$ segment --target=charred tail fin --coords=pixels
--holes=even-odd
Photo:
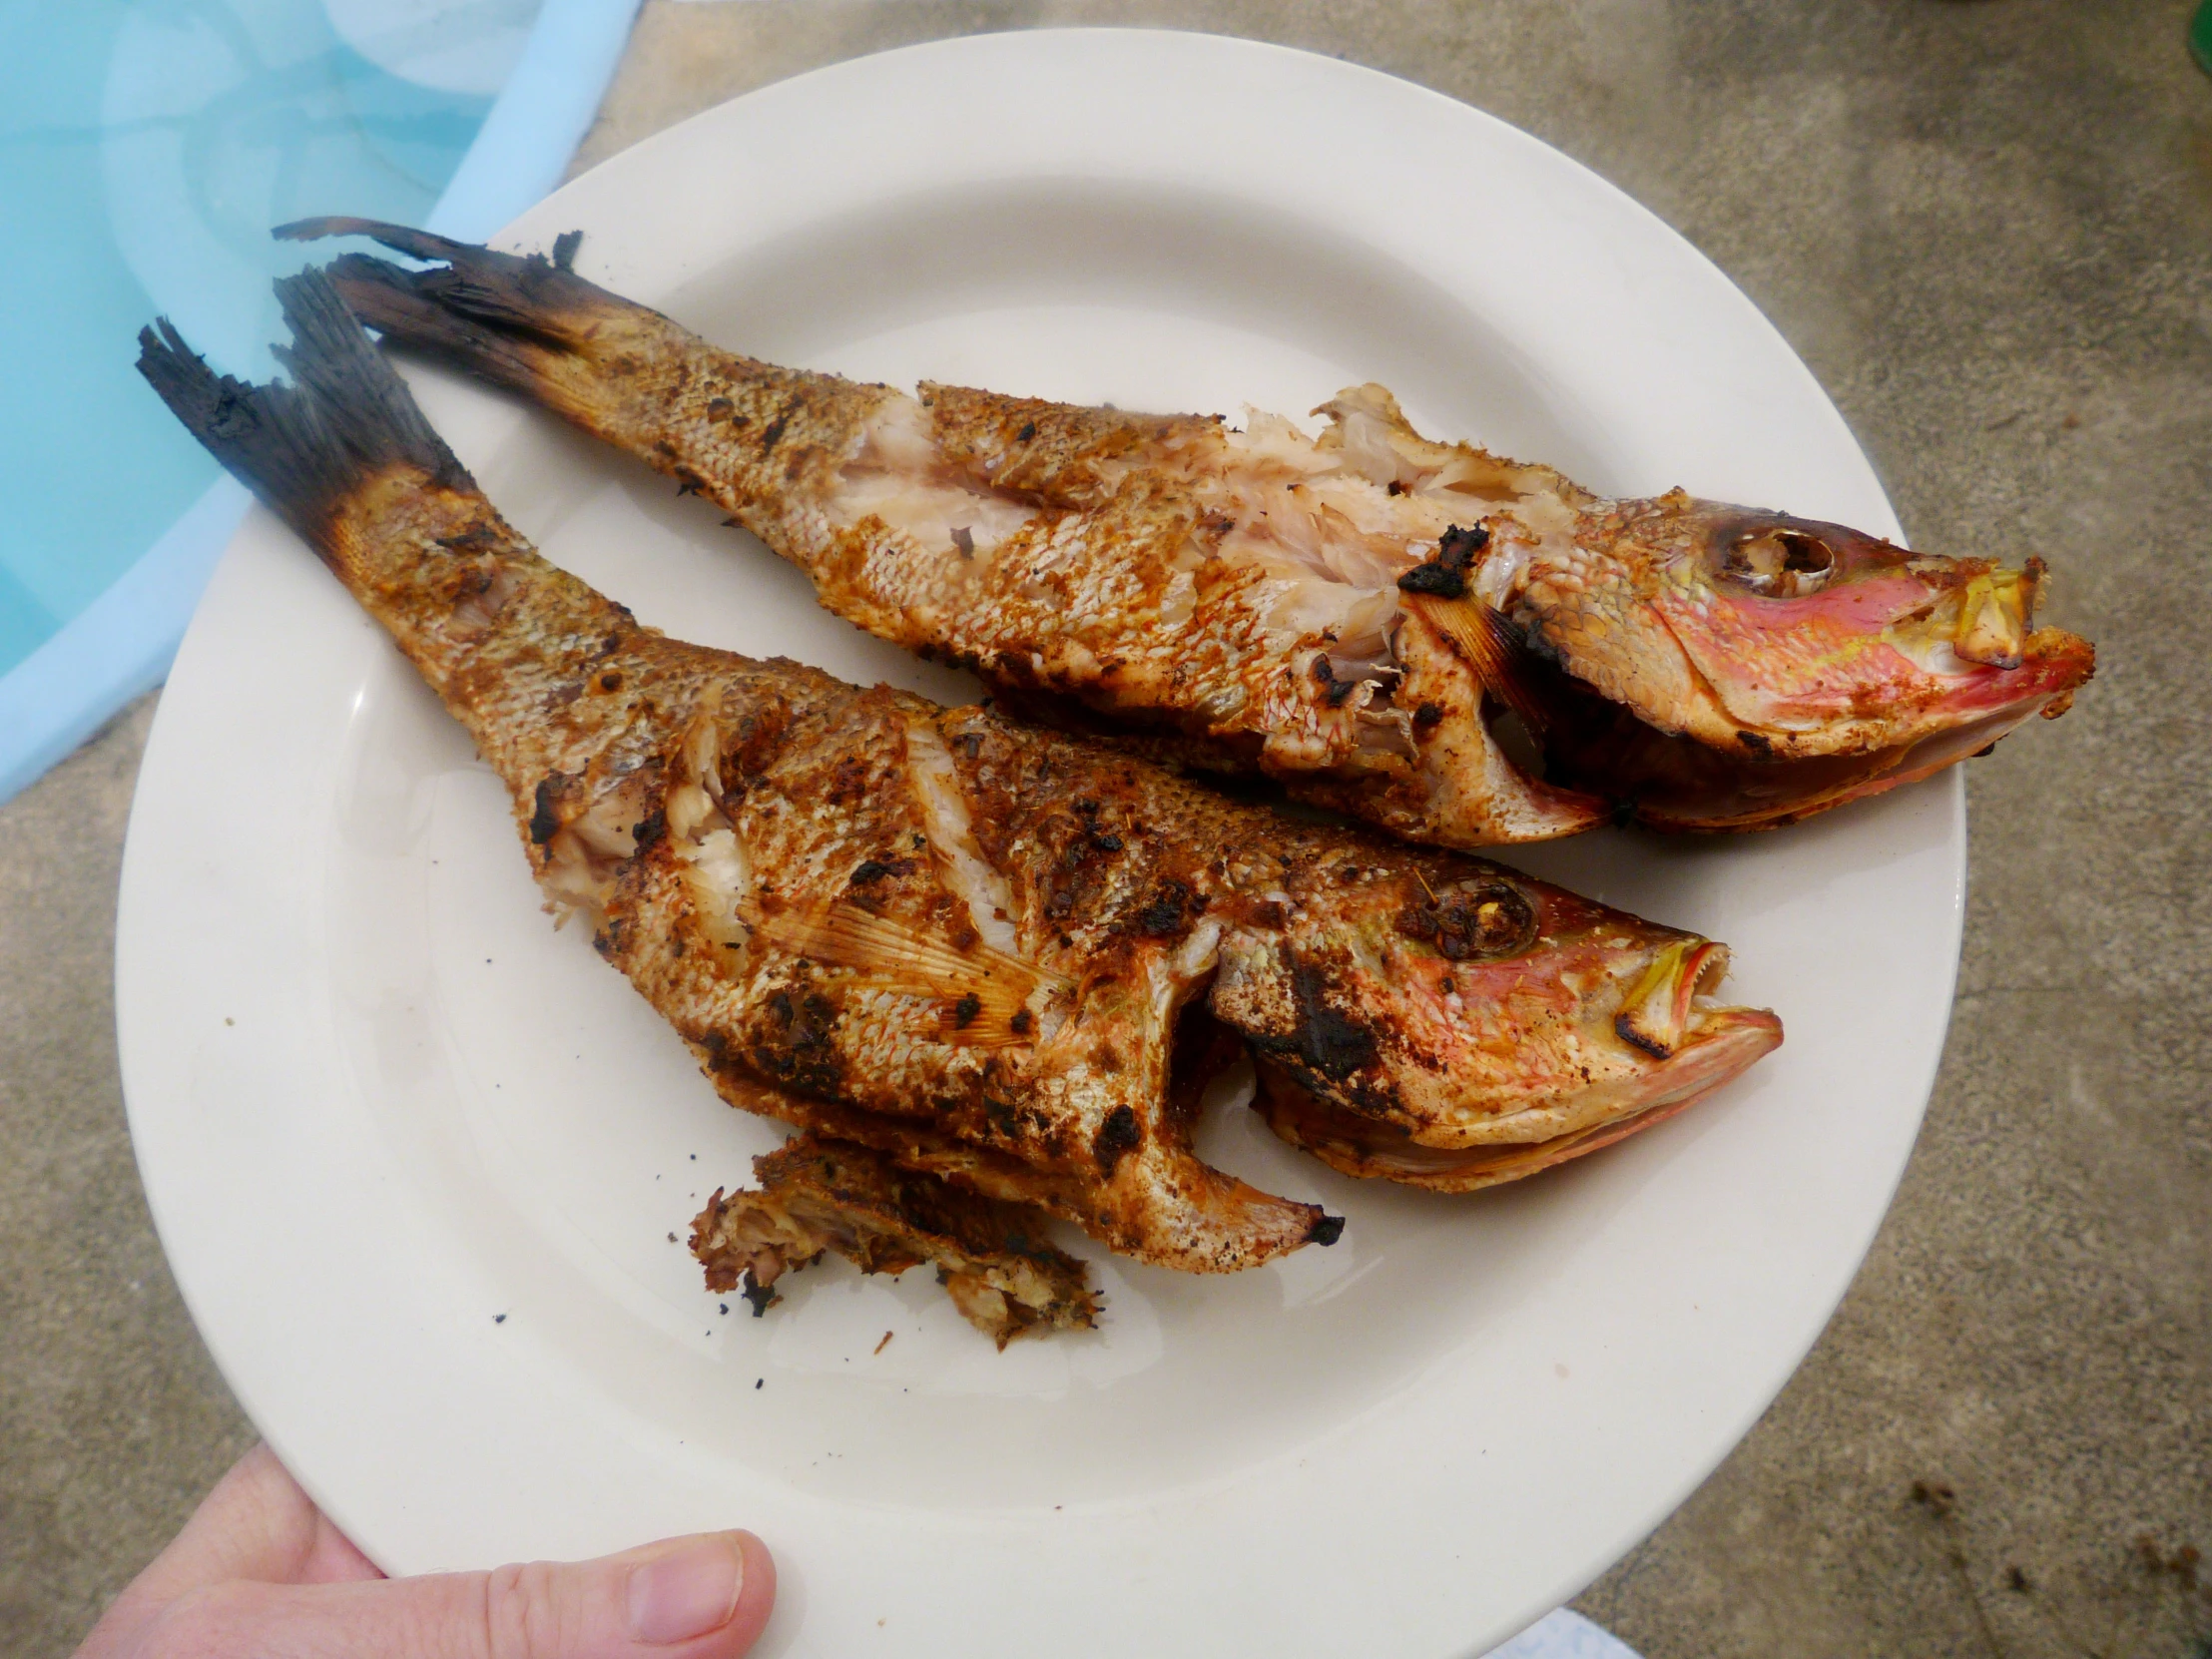
[[[276,351],[293,381],[257,385],[212,370],[166,317],[141,332],[138,368],[177,416],[220,462],[310,541],[316,540],[332,509],[369,478],[398,464],[411,465],[448,488],[474,490],[473,480],[430,425],[389,363],[380,356],[329,281],[316,273],[278,279],[276,290],[294,343]]]
[[[342,297],[362,320],[398,342],[422,350],[502,386],[544,396],[560,358],[588,354],[596,324],[640,310],[576,275],[569,268],[580,235],[573,232],[556,240],[553,258],[509,255],[384,222],[326,217],[278,227],[274,234],[288,241],[339,236],[364,236],[413,259],[436,263],[415,271],[364,254],[343,254],[326,269]]]

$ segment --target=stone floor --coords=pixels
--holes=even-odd
[[[1885,1229],[1834,1325],[1767,1416],[1699,1493],[1576,1603],[1655,1659],[2203,1659],[2212,1653],[2212,1572],[2200,1583],[2189,1546],[2212,1546],[2212,666],[2194,613],[2212,582],[2212,86],[2187,61],[2177,0],[1493,0],[1487,4],[1103,3],[648,4],[585,160],[748,88],[863,50],[973,30],[1075,21],[1169,23],[1267,38],[1353,58],[1478,104],[1584,160],[1678,226],[1766,309],[1842,404],[1921,545],[1981,555],[2043,551],[2061,572],[2055,617],[2097,639],[2100,677],[2068,719],[2009,744],[1972,773],[1972,893],[1954,1027],[1926,1131]],[[115,1075],[109,980],[115,878],[129,794],[150,711],[142,705],[0,818],[0,1657],[61,1655],[251,1436],[178,1304],[135,1181]]]

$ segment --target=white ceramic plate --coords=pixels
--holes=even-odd
[[[1521,856],[1527,867],[1736,946],[1741,997],[1782,1011],[1787,1046],[1707,1104],[1606,1154],[1495,1195],[1456,1200],[1339,1179],[1223,1109],[1204,1142],[1218,1162],[1351,1218],[1343,1243],[1228,1281],[1100,1263],[1109,1312],[1098,1336],[990,1349],[927,1282],[813,1270],[769,1319],[724,1312],[673,1235],[779,1133],[723,1108],[673,1035],[577,933],[551,930],[516,848],[501,788],[378,632],[266,514],[230,549],[170,682],[143,773],[124,876],[118,970],[123,1062],[140,1162],[175,1273],[214,1353],[253,1417],[340,1526],[392,1571],[592,1553],[691,1528],[750,1524],[778,1551],[784,1595],[763,1654],[1477,1653],[1572,1593],[1669,1512],[1756,1418],[1819,1332],[1869,1243],[1914,1137],[1942,1040],[1958,936],[1963,844],[1957,776],[1766,837],[1692,842],[1603,834]],[[1048,396],[1156,408],[1307,410],[1348,382],[1382,379],[1428,429],[1552,462],[1611,492],[1687,488],[1897,533],[1872,470],[1807,370],[1730,282],[1651,216],[1564,157],[1475,111],[1383,76],[1272,47],[1175,33],[1059,32],[970,39],[843,64],[715,109],[577,180],[512,230],[510,247],[585,228],[581,270],[751,353],[899,382],[923,375]],[[958,697],[965,689],[818,611],[804,580],[645,470],[489,393],[417,374],[425,405],[496,501],[553,556],[676,635]]]

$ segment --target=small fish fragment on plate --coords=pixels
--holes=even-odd
[[[887,1155],[807,1133],[754,1161],[757,1189],[715,1194],[694,1222],[690,1245],[713,1292],[741,1291],[759,1316],[781,1299],[776,1287],[784,1277],[834,1251],[866,1273],[896,1273],[928,1263],[961,1315],[1003,1349],[1015,1337],[1094,1325],[1099,1298],[1087,1287],[1083,1263],[1050,1245],[1041,1233],[1042,1213],[963,1192],[938,1177],[901,1170]]]

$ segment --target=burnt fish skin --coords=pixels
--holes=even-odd
[[[1422,437],[1380,385],[1355,386],[1324,406],[1320,436],[1257,413],[1238,431],[1216,417],[1140,415],[925,383],[916,394],[774,366],[721,348],[547,260],[500,254],[388,225],[332,218],[284,228],[282,236],[366,235],[436,266],[419,272],[351,254],[330,268],[348,303],[384,334],[524,394],[708,496],[812,578],[826,607],[886,640],[974,669],[1016,708],[1068,727],[1097,722],[1149,731],[1156,753],[1181,765],[1266,774],[1301,798],[1422,842],[1464,847],[1548,838],[1622,817],[1672,830],[1776,827],[1939,771],[2035,716],[2060,714],[2094,668],[2087,642],[2033,622],[2045,570],[1922,555],[1840,526],[1687,497],[1604,500],[1553,470]]]
[[[1138,1260],[1190,1271],[1233,1271],[1338,1235],[1341,1221],[1207,1167],[1190,1147],[1199,1090],[1212,1071],[1249,1052],[1277,1131],[1342,1169],[1458,1191],[1525,1174],[1655,1121],[1742,1069],[1781,1041],[1774,1014],[1714,1002],[1727,950],[1461,853],[1411,848],[1357,828],[1302,822],[1220,795],[1120,751],[970,709],[671,640],[538,555],[479,492],[324,279],[310,275],[278,284],[295,343],[280,354],[294,383],[255,386],[213,373],[166,324],[142,336],[141,369],[185,424],[296,530],[415,666],[508,786],[521,844],[554,910],[581,915],[599,948],[679,1031],[724,1099],[998,1202],[1041,1208]]]

